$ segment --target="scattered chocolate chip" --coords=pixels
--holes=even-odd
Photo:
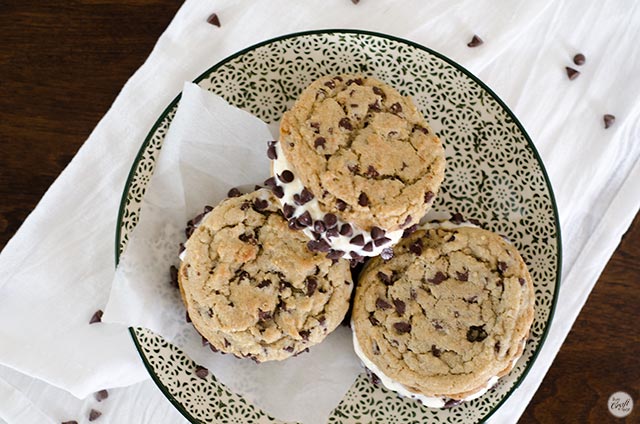
[[[586,59],[584,55],[580,53],[579,53],[574,56],[573,61],[576,65],[581,66],[585,63]]]
[[[373,242],[370,241],[363,246],[363,250],[367,252],[372,252],[373,250]]]
[[[91,409],[89,415],[89,421],[93,421],[99,418],[102,414],[100,411],[93,409]]]
[[[409,251],[413,253],[417,256],[421,255],[423,251],[423,246],[422,241],[421,239],[417,239],[416,241],[409,246]]]
[[[403,228],[410,224],[412,220],[412,219],[411,215],[408,215],[405,219],[404,223],[400,226]]]
[[[315,148],[319,148],[320,147],[324,149],[326,144],[326,139],[323,137],[317,137],[314,142],[314,146]]]
[[[378,247],[388,243],[392,240],[391,239],[386,237],[382,237],[380,238],[373,241],[373,242],[376,247]]]
[[[346,85],[348,86],[354,83],[357,85],[362,85],[363,83],[362,79],[360,78],[354,78],[356,79],[351,79],[347,80]],[[357,2],[353,3],[355,4],[357,4]],[[353,2],[353,0],[351,1]]]
[[[195,373],[199,378],[204,379],[208,376],[208,369],[199,365],[196,365],[195,369]],[[225,338],[225,346],[227,342],[228,344],[228,342]]]
[[[285,203],[283,207],[283,216],[287,219],[289,219],[294,215],[295,211],[296,208],[293,206],[289,204]]]
[[[467,46],[471,48],[479,46],[483,44],[483,40],[478,36],[477,35],[473,35],[472,39],[467,44]]]
[[[336,225],[337,221],[337,219],[336,215],[332,213],[329,213],[324,216],[324,224],[325,222],[327,228],[330,228]]]
[[[359,195],[358,202],[359,205],[365,207],[369,204],[369,200],[367,195],[364,192]]]
[[[267,279],[263,279],[257,286],[258,288],[262,288],[267,287],[271,284],[271,281]]]
[[[97,310],[90,319],[89,324],[100,323],[103,315],[103,311],[101,310]]]
[[[385,248],[381,251],[380,256],[381,258],[386,261],[391,259],[394,255],[393,249],[391,248]]]
[[[211,344],[209,344],[209,347],[211,351],[215,353],[219,352],[219,351],[216,347]]]
[[[292,352],[294,351],[294,347],[292,346],[288,346],[282,349],[284,350],[291,353]]]
[[[427,279],[428,283],[429,282],[437,285],[447,279],[447,276],[441,272],[439,270],[432,279]]]
[[[419,125],[415,125],[413,129],[419,131],[423,132],[424,134],[428,134],[428,132],[427,128],[423,127]]]
[[[370,322],[373,326],[378,326],[380,323],[375,317],[373,313],[374,312],[371,312],[368,318]]]
[[[461,224],[461,223],[465,222],[465,220],[461,213],[455,212],[457,213],[452,214],[450,220],[453,223],[457,225]]]
[[[190,318],[190,316],[188,312],[189,311],[185,311],[185,320],[187,323],[191,323],[192,322]]]
[[[380,272],[377,273],[377,277],[387,286],[392,284],[393,282],[390,276],[380,271]]]
[[[298,200],[299,204],[302,205],[307,203],[314,198],[314,196],[305,186],[299,195]],[[294,199],[295,201],[295,197],[294,195]]]
[[[263,311],[260,309],[258,309],[258,315],[260,320],[264,321],[268,320],[272,318],[272,312],[270,311]]]
[[[485,330],[484,331],[484,326],[471,326],[468,331],[467,334],[467,340],[470,342],[480,342],[484,340],[487,336],[487,334]]]
[[[314,231],[317,233],[324,233],[326,230],[325,222],[317,220],[319,221],[315,221],[313,225]]]
[[[238,197],[242,195],[242,194],[239,189],[234,187],[235,188],[232,188],[228,191],[227,196],[229,198]]]
[[[347,165],[348,170],[354,174],[358,174],[360,171],[359,166],[357,165]]]
[[[329,252],[330,248],[330,245],[324,240],[312,240],[307,243],[307,245],[308,249],[313,252],[320,252],[325,253]]]
[[[370,231],[372,239],[376,240],[381,238],[385,236],[386,232],[382,229],[376,226],[373,226]]]
[[[331,89],[334,89],[335,87],[336,86],[334,81],[330,80],[326,82],[323,84]]]
[[[318,285],[317,279],[312,276],[308,276],[305,281],[307,289],[307,296],[312,296],[316,289]]]
[[[268,201],[263,199],[255,199],[253,203],[253,208],[258,211],[266,209],[268,206]]]
[[[402,238],[406,238],[416,231],[418,228],[418,224],[415,224],[407,228],[403,231]]]
[[[610,114],[605,114],[603,117],[605,129],[607,129],[615,123],[615,116]]]
[[[209,24],[217,26],[217,27],[221,27],[221,25],[219,19],[219,18],[216,13],[212,13],[207,19],[207,21]]]
[[[350,240],[350,244],[358,246],[364,246],[365,242],[364,240],[364,236],[361,234],[358,235],[354,237]]]
[[[277,157],[277,152],[274,146],[269,146],[267,150],[267,155],[269,159],[273,160],[277,160],[278,156]]]
[[[342,118],[339,122],[339,127],[341,127],[349,131],[353,129],[352,125],[349,119],[345,117],[346,118]]]
[[[393,299],[392,301],[395,307],[396,311],[399,315],[403,315],[406,309],[406,303],[401,300],[397,299]]]
[[[273,188],[273,187],[277,186],[277,183],[275,177],[270,177],[263,182],[263,184],[267,187]]]
[[[75,420],[70,420],[72,421],[65,421],[60,424],[77,424],[79,423]]]
[[[336,199],[336,207],[339,211],[343,211],[346,209],[347,205],[344,201],[340,199]]]
[[[224,343],[224,346],[227,348],[231,346],[230,342],[225,338],[223,339]]]
[[[308,341],[310,333],[310,331],[306,330],[302,330],[304,331],[300,331],[299,334],[301,336],[303,340]]]
[[[409,333],[411,330],[411,324],[407,322],[398,322],[393,324],[393,326],[398,333],[400,334]]]
[[[339,250],[332,250],[334,249],[330,250],[327,256],[329,259],[336,260],[342,258],[344,254],[344,252]]]
[[[439,349],[434,345],[432,345],[431,350],[432,355],[435,357],[439,358],[441,355],[441,350]]]
[[[350,252],[350,257],[354,260],[358,262],[362,262],[364,259],[364,257],[356,252]]]
[[[381,107],[379,101],[377,100],[373,103],[369,104],[368,109],[375,112],[379,112],[381,111]]]
[[[468,271],[463,272],[465,273],[456,272],[456,279],[460,281],[464,282],[468,281]]]
[[[178,269],[176,266],[172,265],[170,268],[170,281],[172,286],[177,287],[178,287]]]
[[[339,231],[339,234],[346,237],[350,237],[353,233],[353,230],[350,224],[346,223],[344,224],[342,224]]]
[[[326,322],[326,317],[323,315],[317,318],[319,324],[323,326],[325,326]]]
[[[339,232],[337,227],[333,227],[329,229],[325,232],[327,238],[338,237],[339,233]]]
[[[244,211],[248,209],[250,207],[251,203],[249,201],[245,201],[240,207],[241,210]]]
[[[309,124],[312,129],[313,127],[315,133],[318,133],[320,128],[320,124],[317,122],[313,122]]]
[[[468,222],[479,227],[482,227],[482,225],[480,221],[476,219],[472,218],[471,218],[467,220],[469,221]]]
[[[104,389],[94,393],[94,398],[99,402],[108,398],[109,394],[108,395],[108,391]]]
[[[402,112],[402,106],[398,103],[396,102],[390,106],[390,111],[395,114]]]
[[[310,214],[309,211],[305,211],[303,214],[298,217],[298,223],[302,226],[306,227],[311,225],[312,223],[312,219]]]
[[[253,237],[253,235],[248,235],[243,233],[238,236],[238,239],[244,243],[248,243],[255,244],[255,240]]]
[[[385,97],[385,94],[382,89],[376,86],[375,86],[371,88],[375,94],[380,96]]]
[[[424,196],[424,199],[425,203],[428,203],[434,198],[435,194],[433,192],[429,191],[427,191]]]
[[[378,298],[375,303],[376,307],[379,309],[383,310],[390,309],[392,306],[382,298]]]
[[[445,327],[443,327],[441,321],[433,319],[432,322],[433,327],[437,330],[441,330]]]
[[[180,243],[179,246],[179,254],[180,254],[186,250],[185,245],[184,247],[184,243]]]
[[[201,336],[201,343],[203,347],[209,344],[209,341],[203,336]]]
[[[460,405],[463,401],[462,400],[452,399],[448,399],[445,403],[443,407],[443,408],[447,409],[456,406]]]
[[[280,199],[284,197],[284,190],[282,186],[276,186],[272,188],[272,191],[275,196]]]
[[[287,183],[291,183],[294,179],[294,175],[291,171],[287,170],[284,170],[278,177],[282,182]]]
[[[447,242],[452,242],[456,240],[455,235],[452,234],[446,241]]]
[[[296,218],[292,218],[288,220],[288,227],[293,230],[300,230],[304,228],[304,226],[302,226]]]
[[[500,274],[503,274],[507,269],[507,265],[505,262],[499,261],[497,263],[497,268]]]
[[[580,72],[570,67],[565,67],[567,75],[569,79],[569,80],[573,80],[577,78],[580,74]]]
[[[525,279],[521,278],[518,278],[519,284],[522,286],[524,286],[526,282]]]
[[[191,236],[195,230],[195,227],[191,226],[187,226],[185,229],[185,235],[187,239],[191,237]]]

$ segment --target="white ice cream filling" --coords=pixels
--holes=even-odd
[[[314,197],[305,202],[300,202],[300,196],[305,188],[300,178],[293,172],[293,168],[286,158],[279,142],[275,142],[274,146],[276,158],[272,160],[274,177],[278,186],[282,188],[282,195],[279,199],[283,210],[287,204],[289,208],[294,207],[293,212],[289,217],[285,212],[285,219],[298,221],[307,211],[312,224],[303,227],[302,231],[313,241],[320,243],[334,251],[336,256],[348,259],[352,259],[360,257],[371,257],[381,255],[385,249],[391,249],[402,237],[404,230],[388,231],[381,229],[383,235],[374,240],[371,232],[363,230],[352,223],[346,223],[336,216],[336,223],[329,228],[325,225],[327,215],[332,213],[322,211],[318,199]],[[293,175],[292,181],[286,182],[282,180],[282,176],[285,171],[290,171]],[[340,231],[345,224],[351,226],[351,231],[344,235]],[[339,256],[339,252],[343,252],[342,256]],[[323,224],[315,224],[319,222]]]

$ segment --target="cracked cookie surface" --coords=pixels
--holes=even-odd
[[[413,393],[426,396],[439,396],[454,399],[464,399],[485,388],[491,379],[508,373],[523,350],[523,340],[527,338],[534,314],[534,295],[533,284],[524,262],[515,247],[496,234],[479,228],[462,227],[453,229],[420,229],[394,247],[396,255],[390,260],[372,259],[360,275],[355,296],[352,319],[354,334],[363,354],[390,379],[401,384]]]
[[[284,114],[280,129],[280,139],[284,153],[294,173],[319,201],[324,212],[334,213],[343,221],[353,223],[367,231],[376,226],[389,231],[396,231],[420,220],[430,207],[444,177],[445,159],[443,145],[410,99],[402,96],[393,88],[375,78],[350,75],[322,77],[305,89],[292,109]]]
[[[353,285],[348,260],[333,261],[324,255],[310,252],[306,246],[308,240],[305,235],[290,229],[279,211],[277,201],[269,191],[263,189],[242,196],[226,199],[205,216],[186,244],[185,254],[179,272],[180,289],[190,317],[196,329],[218,350],[259,361],[280,360],[292,356],[321,341],[342,321],[347,311]]]

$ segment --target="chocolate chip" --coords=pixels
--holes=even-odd
[[[380,96],[385,97],[385,94],[382,89],[376,86],[375,86],[371,88],[375,94]]]
[[[367,252],[372,252],[373,250],[373,242],[370,241],[363,246],[363,250]]]
[[[336,86],[334,81],[331,80],[326,82],[323,84],[331,89],[334,89],[335,87]]]
[[[457,225],[461,224],[461,223],[465,222],[465,220],[461,213],[455,212],[457,213],[452,214],[450,220],[453,223]]]
[[[380,323],[375,317],[373,314],[373,312],[371,312],[368,318],[370,322],[373,326],[378,326]]]
[[[383,299],[381,298],[377,298],[375,305],[378,309],[384,310],[389,309],[392,307],[391,304],[390,304]]]
[[[432,345],[431,350],[432,355],[435,357],[439,358],[441,355],[441,350],[439,349],[434,345]]]
[[[330,248],[330,245],[324,240],[312,240],[307,243],[307,245],[308,249],[313,252],[320,252],[325,253],[329,252]]]
[[[464,282],[468,281],[468,271],[463,272],[465,273],[456,272],[456,279],[460,281]]]
[[[409,246],[409,251],[413,253],[417,256],[421,255],[423,251],[423,244],[421,239],[417,239],[416,241]]]
[[[349,237],[353,234],[353,230],[350,224],[346,223],[341,226],[339,231],[340,235],[347,237]]]
[[[374,245],[377,247],[381,246],[390,242],[391,240],[392,239],[385,237],[383,237],[373,241]]]
[[[312,276],[308,276],[305,281],[307,289],[307,296],[312,296],[316,289],[318,285],[317,279]]]
[[[441,330],[445,327],[443,327],[441,321],[433,319],[431,323],[432,323],[433,327],[437,330]]]
[[[406,238],[416,231],[418,228],[418,224],[415,224],[407,228],[403,231],[402,238]]]
[[[99,402],[108,398],[109,394],[108,395],[108,391],[103,389],[95,393],[94,394],[94,398]]]
[[[344,252],[339,250],[332,250],[334,249],[330,250],[328,254],[327,253],[327,258],[334,260],[336,260],[341,258],[344,256]]]
[[[185,311],[185,320],[187,323],[191,323],[192,321],[188,312],[189,311]]]
[[[267,155],[269,159],[273,160],[277,160],[278,158],[276,148],[273,146],[269,146],[267,150]]]
[[[231,346],[230,342],[225,338],[223,339],[224,343],[224,346],[227,348]]]
[[[79,423],[75,420],[70,420],[72,421],[65,421],[60,424],[77,424]]]
[[[276,186],[272,188],[272,192],[276,197],[280,199],[284,197],[284,190],[282,186]]]
[[[199,378],[204,379],[208,376],[209,372],[208,369],[199,365],[196,365],[195,369],[195,373]],[[228,342],[225,338],[225,346],[227,342],[228,344]]]
[[[317,220],[319,221],[315,221],[313,225],[314,231],[317,233],[324,233],[326,230],[325,222]]]
[[[494,349],[496,353],[499,353],[501,346],[500,341],[497,341],[494,346]]]
[[[314,196],[305,186],[299,195],[297,200],[295,196],[294,195],[294,200],[301,205],[305,204],[314,198]]]
[[[429,191],[427,191],[424,196],[424,199],[425,203],[428,203],[434,198],[435,194],[433,192]]]
[[[310,333],[310,331],[306,330],[302,330],[304,331],[300,331],[299,334],[301,336],[303,340],[308,341]]]
[[[242,205],[240,207],[241,210],[244,211],[248,209],[250,207],[251,203],[248,201],[244,201]]]
[[[214,25],[218,27],[222,27],[221,26],[219,19],[219,18],[216,13],[212,13],[207,19],[207,23]]]
[[[419,125],[415,125],[413,129],[416,130],[423,132],[424,134],[428,134],[428,132],[427,128],[423,127]]]
[[[607,129],[615,123],[615,116],[610,114],[605,114],[603,117],[605,129]]]
[[[412,219],[411,215],[408,215],[405,219],[404,223],[400,226],[403,228],[410,224],[412,220]]]
[[[579,53],[574,56],[573,61],[576,65],[581,66],[586,62],[586,59],[584,55],[580,53]]]
[[[365,207],[369,204],[369,200],[367,195],[364,192],[359,195],[358,202],[359,205]]]
[[[248,243],[255,244],[256,242],[252,235],[248,235],[243,233],[244,234],[240,234],[238,237],[239,240],[245,243]]]
[[[255,199],[253,203],[253,208],[258,211],[266,209],[268,206],[268,201],[263,199]]]
[[[452,242],[456,240],[455,235],[452,234],[446,241],[447,242]]]
[[[292,352],[294,351],[294,347],[292,346],[288,346],[282,349],[284,350],[291,353]]]
[[[364,246],[365,243],[364,238],[362,234],[360,234],[354,237],[350,240],[350,244],[358,246]]]
[[[219,352],[219,351],[216,347],[211,344],[209,344],[209,347],[211,351],[215,353]]]
[[[399,315],[403,315],[406,309],[406,303],[401,300],[397,299],[393,299],[392,301],[395,307],[396,311]]]
[[[304,226],[302,226],[296,218],[292,218],[288,220],[288,227],[293,230],[300,230],[304,228]]]
[[[270,177],[263,182],[263,184],[267,187],[273,188],[273,187],[277,186],[277,183],[275,177]]]
[[[235,188],[232,188],[228,191],[227,196],[228,198],[232,198],[241,196],[242,194],[239,189],[234,187]]]
[[[456,406],[460,405],[463,401],[462,400],[452,399],[448,399],[445,403],[443,407],[443,408],[447,409]]]
[[[407,322],[398,322],[393,324],[393,326],[398,333],[400,334],[409,333],[411,330],[411,324]]]
[[[209,344],[209,341],[203,336],[201,336],[201,343],[203,347]]]
[[[323,137],[319,137],[315,139],[314,143],[314,147],[316,148],[320,147],[324,149],[326,144],[326,139]]]
[[[438,271],[433,278],[426,280],[429,282],[437,285],[447,279],[447,276],[441,272],[439,271]]]
[[[90,319],[89,324],[100,323],[103,315],[103,311],[101,310],[97,310]]]
[[[346,118],[342,118],[339,122],[339,127],[341,127],[349,131],[353,129],[352,125],[349,119],[345,117]]]
[[[467,340],[470,342],[480,342],[484,340],[487,336],[487,332],[484,330],[484,326],[471,326],[468,331],[467,334]]]
[[[391,259],[394,255],[393,249],[391,248],[385,248],[381,251],[380,256],[381,258],[386,261]]]
[[[289,204],[285,203],[283,207],[283,216],[287,219],[291,218],[294,214],[296,209],[295,207]]]
[[[330,228],[336,225],[337,221],[337,219],[336,215],[332,213],[329,213],[324,216],[324,224],[325,222],[327,228]]]
[[[294,175],[291,171],[287,170],[284,170],[278,177],[282,182],[287,183],[291,183],[294,179]]]
[[[580,72],[570,67],[565,67],[567,75],[569,79],[569,80],[573,80],[577,78],[580,74]]]
[[[501,261],[498,261],[497,264],[497,268],[500,274],[502,274],[506,271],[508,267],[506,263]]]
[[[317,133],[319,132],[320,124],[317,122],[313,122],[309,124],[311,128],[312,128],[316,131],[313,132]]]
[[[263,279],[257,286],[258,288],[262,288],[267,287],[271,284],[271,281],[267,279]]]
[[[377,277],[387,286],[392,284],[393,282],[390,276],[380,271],[380,272],[377,273]]]
[[[93,421],[99,418],[102,414],[100,411],[93,409],[91,409],[89,415],[89,421]]]
[[[477,304],[477,299],[479,298],[475,295],[465,299],[464,298],[465,302],[466,302],[470,304]]]
[[[482,225],[480,221],[476,219],[472,218],[471,218],[467,220],[469,221],[468,222],[479,227],[482,227]]]
[[[309,211],[305,211],[303,214],[298,217],[298,223],[302,226],[306,227],[311,225],[312,223],[312,219],[310,214]]]
[[[373,226],[370,231],[372,239],[376,240],[381,238],[385,236],[386,232],[382,229],[376,226]]]
[[[195,230],[195,227],[191,226],[187,226],[185,229],[185,235],[187,239],[191,237],[191,236]]]
[[[360,171],[359,166],[357,165],[347,165],[348,170],[354,174],[358,174]]]
[[[172,265],[170,268],[170,277],[171,285],[175,287],[178,287],[178,269],[176,266]]]
[[[319,324],[323,326],[325,326],[326,322],[326,317],[323,315],[317,318]]]
[[[390,111],[395,114],[402,112],[402,106],[398,103],[396,102],[390,106]]]
[[[478,36],[477,35],[473,35],[472,39],[467,44],[467,46],[471,48],[479,46],[483,44],[483,40]]]
[[[381,111],[381,107],[379,102],[377,99],[375,102],[368,105],[368,109],[375,112],[379,112]]]
[[[354,83],[357,85],[361,85],[363,84],[363,80],[360,78],[354,78],[356,79],[351,79],[347,80],[346,85],[348,86]],[[353,4],[357,4],[360,1],[356,2]],[[351,1],[353,2],[353,0]]]
[[[521,286],[524,286],[526,282],[525,279],[521,278],[518,278],[518,280]]]

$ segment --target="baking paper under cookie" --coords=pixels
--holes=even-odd
[[[184,228],[187,221],[202,211],[203,205],[215,205],[225,197],[228,190],[236,186],[259,183],[269,176],[269,162],[266,156],[266,142],[273,137],[267,125],[248,113],[231,106],[221,98],[188,82],[184,87],[178,110],[165,139],[152,177],[141,203],[140,221],[132,233],[126,250],[120,259],[103,321],[148,328],[180,347],[199,364],[209,369],[219,381],[278,419],[308,423],[324,423],[362,370],[352,347],[350,329],[341,326],[323,342],[311,348],[309,352],[282,362],[272,362],[260,364],[213,352],[202,344],[200,335],[185,320],[185,310],[177,289],[170,285],[169,266],[178,264],[178,244],[185,241]]]

